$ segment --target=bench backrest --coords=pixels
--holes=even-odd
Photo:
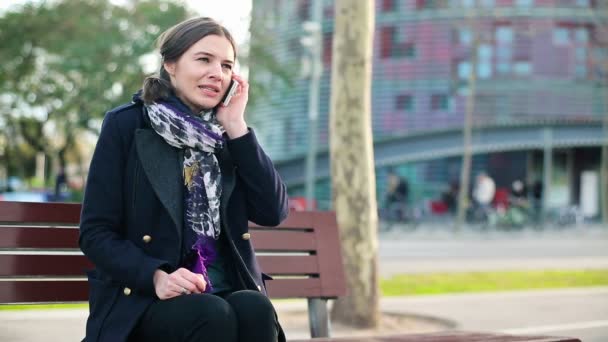
[[[0,202],[0,303],[76,302],[87,300],[88,290],[84,270],[92,267],[91,263],[83,256],[78,247],[78,225],[81,205],[77,204],[53,203]],[[346,294],[345,281],[335,214],[331,212],[291,212],[288,218],[277,229],[250,224],[251,239],[263,271],[276,279],[265,282],[271,298],[335,298]]]

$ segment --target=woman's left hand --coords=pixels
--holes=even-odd
[[[236,93],[232,98],[227,106],[223,106],[220,102],[217,112],[217,118],[219,122],[224,128],[230,139],[234,139],[244,135],[248,132],[247,125],[244,118],[245,109],[248,101],[248,95],[249,85],[247,81],[237,74],[233,74],[232,77],[235,81],[239,83]]]

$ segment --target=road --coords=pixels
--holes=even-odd
[[[383,277],[401,273],[482,271],[495,270],[556,269],[608,269],[608,229],[596,228],[587,230],[574,230],[538,232],[534,231],[516,232],[498,232],[482,233],[466,231],[457,234],[439,229],[433,230],[427,229],[406,233],[392,232],[380,235],[379,251],[380,271]]]

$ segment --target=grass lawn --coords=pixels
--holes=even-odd
[[[18,310],[39,309],[68,309],[77,308],[79,309],[84,308],[88,308],[88,303],[73,303],[68,304],[50,304],[18,305],[0,305],[0,311],[13,310]]]
[[[608,269],[604,270],[567,270],[527,271],[451,273],[436,273],[397,275],[391,278],[382,279],[380,284],[382,296],[426,295],[433,294],[484,292],[518,290],[579,287],[592,286],[608,286]],[[86,308],[88,303],[75,304],[25,305],[0,305],[0,310],[17,310],[49,308]]]
[[[398,275],[391,278],[381,280],[381,292],[383,296],[424,295],[454,293],[503,291],[516,290],[539,289],[596,286],[608,286],[608,270],[536,270],[532,271],[510,271],[488,272],[452,273],[437,273]]]

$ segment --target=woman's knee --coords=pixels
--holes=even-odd
[[[213,320],[213,324],[224,324],[229,325],[233,322],[235,317],[231,305],[225,300],[219,297],[212,295],[194,295],[190,295],[190,296],[188,305],[194,309],[198,317],[197,321],[206,320]]]
[[[261,315],[273,318],[276,315],[272,304],[268,297],[258,291],[245,290],[236,292],[228,296],[225,300],[228,302],[239,317],[248,316],[257,316]]]
[[[238,291],[233,293],[226,297],[226,301],[231,304],[248,304],[252,303],[260,305],[264,307],[272,308],[272,304],[268,297],[260,292],[251,290],[244,290]]]
[[[237,317],[230,304],[223,299],[219,297],[211,295],[189,295],[188,306],[191,308],[185,312],[192,312],[192,316],[189,318],[191,325],[191,330],[186,334],[191,336],[185,340],[198,340],[192,336],[198,336],[205,337],[212,340],[231,341],[236,340],[237,332]]]
[[[134,340],[141,341],[236,341],[237,335],[237,317],[229,303],[219,297],[207,294],[195,294],[173,298],[165,301],[158,301],[151,305],[140,321],[133,333]]]
[[[232,294],[225,299],[232,306],[237,318],[239,334],[239,341],[258,341],[263,342],[272,341],[276,341],[279,333],[279,326],[277,316],[273,306],[269,299],[260,292],[252,291],[240,291]]]

